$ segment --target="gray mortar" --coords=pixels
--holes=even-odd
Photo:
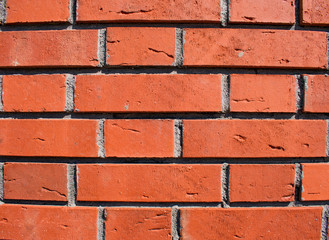
[[[321,240],[327,240],[328,238],[327,239],[328,233],[328,220],[329,212],[329,208],[326,204],[324,207],[323,205],[322,220],[321,236]]]
[[[98,210],[97,226],[98,228],[97,235],[97,239],[100,240],[105,240],[105,222],[107,215],[106,211],[103,207],[99,207]]]
[[[223,113],[227,113],[230,112],[230,79],[228,75],[222,74],[221,82],[222,94],[222,111]]]
[[[77,168],[75,164],[68,164],[67,167],[67,180],[68,198],[68,205],[69,207],[73,207],[76,206],[77,185],[76,170]]]
[[[295,205],[299,200],[301,191],[302,183],[302,167],[300,163],[296,163],[295,166],[295,178],[294,182],[295,186]]]
[[[70,74],[67,74],[66,77],[66,100],[65,111],[68,112],[73,112],[74,110],[74,103],[75,85],[75,76]]]
[[[5,111],[3,109],[3,76],[0,76],[0,112],[1,112]]]
[[[307,100],[308,83],[308,76],[303,75],[304,87],[304,97],[303,108],[306,106]]]
[[[100,119],[98,122],[97,140],[98,152],[98,156],[101,158],[105,158],[106,154],[105,153],[105,146],[104,129],[105,119]]]
[[[6,0],[0,0],[0,23],[3,24],[6,22],[6,14],[7,16],[6,7]]]
[[[106,63],[106,29],[99,29],[98,32],[98,58],[99,62],[98,66],[100,67],[104,67]]]
[[[329,156],[329,120],[327,120],[327,131],[326,146],[326,155]]]
[[[327,31],[327,69],[329,69],[329,34]]]
[[[4,164],[2,163],[0,163],[0,205],[4,199]]]
[[[172,207],[172,239],[174,240],[178,240],[180,239],[179,235],[180,235],[179,231],[180,225],[180,211],[178,206],[176,205]]]
[[[221,7],[221,14],[220,12],[221,18],[221,25],[224,27],[226,27],[228,23],[229,19],[229,4],[230,4],[229,0],[222,0],[220,1]]]
[[[230,172],[229,165],[226,163],[225,162],[222,166],[221,173],[221,188],[222,200],[223,206],[224,208],[228,208],[230,207],[229,202],[230,202],[229,197],[229,181],[230,175],[229,170]]]
[[[70,0],[69,7],[69,11],[70,15],[69,17],[69,21],[71,24],[75,24],[76,18],[76,12],[77,0]]]
[[[304,99],[304,83],[303,85],[304,80],[302,76],[300,75],[294,75],[294,76],[296,80],[296,109],[299,113],[303,111]]]
[[[184,63],[184,48],[183,50],[184,42],[184,30],[181,28],[176,28],[175,39],[175,60],[173,64],[173,65],[178,67],[182,67]]]
[[[182,125],[182,120],[175,120],[174,123],[174,156],[175,158],[179,158],[182,157],[182,137],[183,137],[182,133],[182,129],[183,123]]]

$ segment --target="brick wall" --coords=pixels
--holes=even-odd
[[[328,42],[329,20],[329,2],[325,0],[157,0],[150,1],[133,0],[0,0],[0,177],[0,239],[31,240],[57,239],[115,240],[130,239],[143,240],[299,239],[327,239],[328,232],[329,200],[328,128],[329,114]]]

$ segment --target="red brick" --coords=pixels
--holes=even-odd
[[[7,112],[57,112],[64,111],[66,102],[66,75],[7,75],[3,77],[3,109]]]
[[[98,211],[97,208],[85,207],[70,207],[48,206],[16,205],[10,205],[4,204],[0,206],[0,239],[31,240],[42,240],[46,239],[48,240],[71,239],[97,239],[97,215]]]
[[[327,65],[327,46],[326,33],[313,31],[298,31],[276,30],[252,29],[219,29],[214,28],[208,29],[203,28],[195,29],[185,29],[184,60],[184,66],[230,67],[281,68],[305,68],[326,69]]]
[[[323,163],[325,164],[302,164],[303,169],[302,190],[301,195],[302,201],[312,201],[329,200],[329,184],[328,180],[329,168],[329,164]]]
[[[189,208],[181,209],[181,240],[197,239],[210,240],[244,239],[248,240],[261,239],[287,239],[291,240],[310,239],[320,239],[321,235],[321,223],[322,207],[285,208],[278,207],[276,208],[235,208],[228,209],[218,208]]]
[[[326,157],[326,121],[320,120],[183,120],[184,129],[183,152],[183,157],[195,157],[199,158],[206,157],[221,157],[232,158],[237,157],[241,158],[278,157]]]
[[[106,165],[79,165],[78,187],[77,196],[78,201],[103,201],[126,202],[221,202],[221,165],[152,165],[148,164],[144,165],[128,165],[110,164]]]
[[[64,67],[76,67],[78,66],[93,67],[97,66],[99,62],[97,54],[98,50],[98,30],[56,30],[52,31],[12,31],[0,32],[0,51],[2,56],[0,59],[0,67],[53,67],[57,66]]]
[[[170,120],[109,120],[105,122],[105,148],[107,157],[174,157],[174,121]]]
[[[329,112],[329,78],[328,76],[320,75],[307,75],[306,78],[307,78],[306,83],[305,90],[304,111],[307,112],[321,113],[325,113]]]
[[[76,111],[85,112],[217,112],[221,111],[221,75],[194,75],[158,74],[148,75],[81,75],[77,76],[75,105]]]
[[[88,0],[78,0],[78,8],[77,21],[87,21],[96,22],[100,21],[105,22],[118,22],[137,21],[144,22],[148,21],[157,22],[219,22],[220,18],[220,0],[206,0],[198,1],[180,0],[176,1],[166,0],[155,0],[151,1],[133,0],[126,1],[116,0],[110,2],[106,0],[100,0],[96,1]]]
[[[301,0],[301,23],[304,25],[323,25],[328,26],[329,24],[329,14],[328,16],[329,8],[329,2],[326,0]]]
[[[39,200],[67,201],[67,167],[63,164],[50,164],[42,163],[44,164],[32,163],[4,163],[4,198],[7,199]]]
[[[169,66],[173,65],[175,57],[175,28],[135,27],[119,27],[115,28],[107,28],[107,65],[119,65],[123,66],[128,65],[164,65]]]
[[[295,6],[293,0],[286,1],[288,0],[231,0],[230,5],[230,22],[233,23],[273,24],[294,24],[295,20]]]
[[[234,73],[231,77],[231,89],[230,110],[233,112],[296,112],[296,79],[294,76],[284,75],[263,75],[245,74],[239,75]]]
[[[2,119],[0,122],[0,155],[13,156],[45,156],[78,157],[98,157],[98,148],[96,144],[96,134],[98,127],[98,122],[94,120],[59,120],[35,119],[26,120]]]
[[[230,202],[288,202],[294,200],[294,183],[295,169],[294,165],[230,165]]]
[[[171,223],[171,209],[167,208],[106,208],[107,214],[107,219],[105,223],[105,227],[106,231],[105,234],[107,239],[116,240],[128,239],[159,240],[172,240]]]
[[[31,23],[54,22],[68,22],[70,13],[69,8],[70,0],[46,0],[48,1],[40,0],[19,0],[21,1],[13,0],[7,0],[7,16],[6,23]]]

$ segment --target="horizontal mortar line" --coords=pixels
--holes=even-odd
[[[226,163],[234,165],[235,164],[261,164],[265,165],[272,164],[285,164],[308,163],[329,163],[329,157],[325,158],[167,158],[114,158],[90,158],[58,157],[26,157],[22,156],[20,157],[0,156],[0,163],[14,162],[19,163],[50,163],[73,164],[121,164],[125,165],[132,164],[155,164],[161,166],[161,165],[170,164],[174,165],[177,164],[183,164],[187,165],[200,164],[204,165],[215,164],[222,164]]]
[[[237,29],[268,29],[279,30],[298,31],[302,30],[313,31],[329,31],[329,27],[323,26],[302,26],[298,24],[273,24],[237,23],[228,23],[227,26],[222,26],[220,21],[216,22],[210,21],[169,21],[148,21],[142,20],[138,21],[124,21],[103,21],[77,22],[73,24],[67,22],[59,23],[29,23],[5,24],[0,27],[0,31],[27,31],[50,30],[64,30],[68,28],[85,30],[83,29],[96,29],[112,27],[149,27],[172,28],[204,28]]]

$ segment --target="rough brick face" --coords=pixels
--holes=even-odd
[[[325,113],[329,112],[329,77],[324,75],[305,75],[306,81],[305,88],[304,107],[304,111],[306,112],[321,113]]]
[[[171,223],[171,209],[165,208],[106,208],[107,214],[107,219],[105,223],[106,232],[105,234],[107,238],[112,240],[131,239],[140,239],[151,240],[155,239],[164,240],[172,240]]]
[[[10,156],[50,156],[73,157],[98,157],[98,148],[96,144],[97,121],[93,120],[27,120],[22,120],[2,119],[0,122],[0,154]]]
[[[220,190],[221,186],[221,166],[219,165],[124,165],[106,165],[79,165],[78,188],[77,197],[78,201],[90,201],[139,202],[221,202],[221,194]],[[93,184],[90,183],[92,178]]]
[[[105,148],[107,157],[174,157],[174,121],[168,120],[109,120],[105,122]]]
[[[304,201],[312,201],[329,200],[329,184],[327,180],[329,172],[329,165],[327,164],[302,164],[303,172],[301,199]]]
[[[21,23],[56,22],[68,22],[70,13],[69,8],[70,0],[46,0],[48,1],[40,0],[19,0],[21,1],[13,0],[7,0],[7,16],[6,23]]]
[[[233,239],[246,239],[250,240],[259,239],[289,239],[293,240],[306,239],[320,239],[321,222],[322,208],[318,207],[306,207],[302,208],[253,208],[223,209],[201,208],[197,209],[189,208],[185,208],[181,210],[181,235],[183,240],[194,239],[201,239],[208,240],[216,239],[220,240]]]
[[[78,0],[78,21],[87,21],[96,22],[100,21],[105,22],[124,22],[128,21],[135,22],[133,21],[162,22],[219,22],[220,18],[220,0],[203,0],[199,1],[179,0],[178,1],[162,0],[145,1],[137,0],[130,0],[126,1],[116,0],[110,2],[105,0],[94,1],[90,0]]]
[[[107,64],[110,65],[128,66],[143,65],[155,65],[172,66],[175,60],[175,28],[156,28],[152,27],[148,28],[143,27],[133,28],[123,28],[120,27],[116,28],[107,28]]]
[[[195,157],[199,158],[206,157],[225,157],[229,158],[236,157],[244,158],[263,157],[326,157],[326,122],[320,120],[316,121],[312,120],[221,120],[184,120],[183,124],[184,126],[183,157]]]
[[[293,0],[288,1],[284,0],[230,0],[230,23],[242,23],[265,24],[293,24],[295,20],[295,5]]]
[[[3,109],[7,112],[60,112],[64,111],[66,103],[66,75],[7,75],[3,77]]]
[[[164,74],[148,75],[85,75],[77,76],[75,105],[76,111],[83,112],[217,112],[221,111],[221,75],[188,75]]]
[[[97,53],[98,49],[98,30],[57,30],[53,31],[16,31],[0,32],[0,51],[2,56],[0,59],[0,68],[7,67],[69,67],[86,66],[93,67],[97,66],[99,62]]]
[[[5,163],[4,168],[4,198],[7,199],[41,200],[60,201],[67,201],[67,170],[66,165],[62,164],[17,163]]]
[[[4,204],[0,206],[0,239],[31,240],[40,240],[47,239],[51,240],[66,239],[97,239],[97,227],[96,223],[97,219],[97,208],[87,207],[89,208],[81,207],[71,208],[67,207],[19,205],[10,205]]]
[[[329,14],[328,16],[329,8],[329,2],[326,0],[303,0],[301,1],[301,5],[302,11],[301,9],[302,16],[301,23],[304,25],[320,25],[329,26]]]
[[[255,29],[195,29],[191,28],[185,30],[184,59],[184,66],[235,67],[273,68],[303,68],[326,69],[327,65],[327,50],[326,34],[322,32],[298,31],[273,30]]]
[[[230,202],[288,202],[294,200],[294,187],[295,169],[294,165],[230,165]]]
[[[230,109],[233,112],[296,112],[296,79],[294,76],[282,75],[267,75],[241,74],[233,74],[230,78],[231,82]]]

